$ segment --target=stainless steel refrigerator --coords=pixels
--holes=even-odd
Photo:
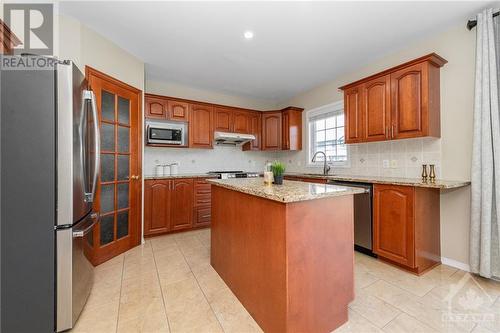
[[[53,68],[26,70],[2,70],[0,76],[1,100],[1,228],[1,330],[21,332],[63,331],[73,327],[86,302],[93,284],[93,267],[88,257],[86,242],[92,243],[92,230],[99,217],[92,209],[100,167],[99,135],[97,109],[93,92],[88,90],[85,77],[72,62],[57,62]]]

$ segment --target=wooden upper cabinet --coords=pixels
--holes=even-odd
[[[282,111],[273,111],[271,112],[263,112],[262,117],[262,150],[280,150],[281,148],[282,132],[281,134],[282,122]]]
[[[171,184],[171,180],[146,180],[144,183],[144,235],[151,235],[163,233],[170,231],[170,220],[171,206],[170,201],[171,197],[170,192]]]
[[[374,205],[373,228],[374,252],[378,255],[400,264],[412,268],[415,266],[415,253],[414,196],[414,188],[406,186],[382,185],[374,184]]]
[[[189,147],[196,148],[213,148],[213,107],[201,104],[191,104],[189,112],[190,112],[189,127]]]
[[[172,194],[171,204],[174,208],[171,213],[171,230],[178,230],[191,228],[193,221],[193,202],[194,198],[193,179],[189,179],[176,179],[172,181]]]
[[[236,133],[250,134],[250,113],[247,111],[242,111],[238,110],[233,112],[233,131]]]
[[[440,69],[447,61],[436,54],[432,53],[339,88],[344,91],[344,105],[346,120],[346,143],[351,143],[420,137],[429,136],[440,137]]]
[[[388,139],[390,123],[391,111],[390,105],[391,101],[390,94],[390,75],[386,75],[366,82],[363,86],[362,92],[363,100],[362,105],[364,120],[364,139],[367,141],[378,141]]]
[[[392,106],[392,138],[396,139],[423,136],[427,135],[428,131],[428,123],[429,107],[428,102],[429,98],[428,91],[429,87],[428,76],[428,66],[425,62],[410,67],[402,69],[391,74]]]
[[[189,103],[173,100],[168,100],[167,102],[168,112],[168,116],[170,120],[183,121],[188,121]]]
[[[282,110],[282,150],[302,150],[302,113],[303,109],[293,107],[289,107]]]
[[[215,107],[214,112],[214,131],[229,132],[233,132],[233,110],[228,108]]]
[[[256,139],[251,141],[251,142],[244,144],[242,148],[244,150],[260,150],[261,148],[261,143],[262,139],[261,131],[262,127],[261,123],[262,119],[262,113],[260,112],[249,112],[249,134],[250,134],[254,135]]]
[[[167,101],[163,99],[146,96],[145,99],[145,107],[146,105],[145,113],[145,117],[147,118],[162,119],[167,119],[168,117],[168,110]]]
[[[344,103],[345,125],[345,139],[346,143],[357,143],[363,141],[363,115],[361,106],[362,100],[362,86],[355,86],[355,87],[348,89],[344,92]]]
[[[289,150],[290,146],[290,133],[287,129],[289,126],[290,118],[290,114],[287,112],[283,112],[282,115],[282,146],[281,144],[282,150]]]
[[[241,150],[302,150],[302,108],[291,106],[278,111],[263,112],[240,108],[193,101],[170,97],[151,94],[145,94],[145,118],[188,122],[188,134],[189,148],[213,148],[213,139],[215,131],[255,135],[255,139],[243,145]]]
[[[189,103],[155,95],[145,94],[145,117],[152,119],[158,119],[188,122]]]

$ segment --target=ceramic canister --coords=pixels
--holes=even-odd
[[[158,176],[163,176],[164,174],[164,169],[163,165],[156,165],[155,168],[155,175]]]

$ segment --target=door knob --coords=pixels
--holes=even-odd
[[[130,178],[134,180],[137,180],[141,177],[138,175],[132,175]]]

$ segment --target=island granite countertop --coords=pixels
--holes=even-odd
[[[244,193],[284,203],[298,202],[337,196],[350,195],[365,192],[361,188],[333,185],[309,183],[289,180],[284,180],[283,185],[268,185],[264,184],[263,177],[257,178],[219,179],[208,179],[207,181],[213,185],[222,187]]]
[[[285,176],[316,179],[336,180],[350,182],[360,182],[378,184],[399,185],[419,187],[443,189],[450,189],[462,187],[470,185],[470,181],[464,181],[444,180],[436,179],[433,183],[430,180],[424,181],[420,178],[386,177],[382,176],[366,176],[344,175],[327,175],[303,173],[285,173]]]

